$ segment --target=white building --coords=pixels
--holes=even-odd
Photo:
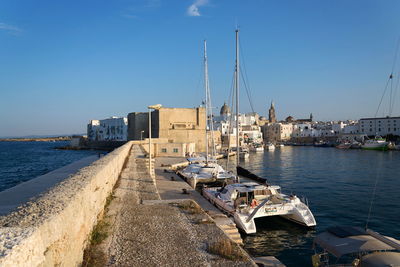
[[[353,124],[348,124],[344,126],[342,133],[345,134],[356,134],[360,133],[359,129],[360,127],[359,123],[351,123]]]
[[[359,124],[359,129],[360,133],[363,133],[369,136],[379,135],[381,136],[385,136],[390,134],[395,135],[400,135],[400,117],[383,117],[381,118],[366,118],[360,119]]]
[[[92,141],[127,141],[127,135],[128,121],[126,117],[112,117],[107,119],[101,120],[91,120],[87,127],[87,131],[88,139]]]

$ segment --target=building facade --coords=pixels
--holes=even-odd
[[[389,135],[393,135],[400,136],[400,117],[383,117],[379,118],[363,118],[359,120],[359,129],[360,133],[363,133],[369,136],[373,136],[377,135],[384,136]]]
[[[87,127],[87,132],[88,140],[93,141],[127,141],[127,132],[128,121],[126,117],[111,117],[111,118],[100,120],[91,120]]]
[[[264,139],[267,142],[277,143],[278,142],[288,141],[292,137],[293,129],[293,124],[289,123],[269,123],[271,124],[264,125],[263,129]]]
[[[205,151],[206,116],[204,107],[192,108],[170,108],[162,107],[159,109],[151,112],[152,120],[152,138],[164,138],[173,143],[195,143],[196,150],[197,149],[199,153]],[[148,113],[144,112],[139,113],[135,112],[128,115],[129,120],[128,131],[129,140],[140,140],[140,136],[148,138]]]

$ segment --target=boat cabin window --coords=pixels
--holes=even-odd
[[[238,196],[240,199],[242,197],[247,198],[247,193],[245,192],[240,192]]]

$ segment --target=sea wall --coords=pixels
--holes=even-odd
[[[101,158],[89,166],[82,169],[77,173],[66,179],[36,199],[22,206],[18,210],[0,218],[0,266],[77,266],[82,262],[84,248],[86,247],[90,233],[103,211],[106,200],[110,194],[118,178],[132,146],[131,141],[121,147]]]

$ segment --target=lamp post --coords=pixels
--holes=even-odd
[[[149,118],[149,174],[151,178],[152,176],[152,165],[151,148],[151,111],[152,109],[157,110],[161,108],[162,106],[161,104],[158,104],[154,105],[148,106]]]
[[[143,140],[143,135],[144,131],[143,130],[139,133],[141,133],[141,140]]]

